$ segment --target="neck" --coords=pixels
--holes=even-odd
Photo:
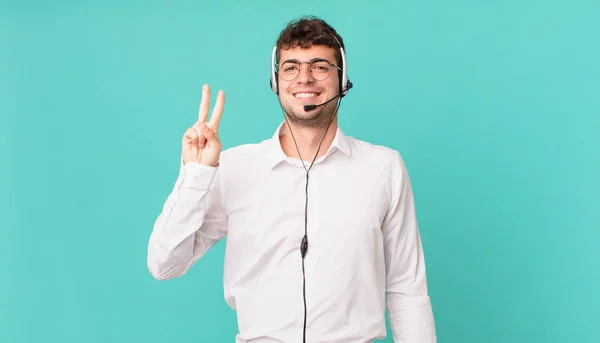
[[[297,125],[290,121],[286,121],[285,126],[286,134],[280,137],[281,146],[286,156],[303,160],[310,163],[314,159],[318,149],[317,159],[326,153],[334,140],[337,129],[337,118],[335,118],[325,133],[326,126],[317,128],[313,127],[305,127]],[[299,150],[300,155],[297,154]]]

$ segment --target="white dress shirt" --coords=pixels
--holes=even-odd
[[[411,183],[401,156],[394,150],[345,136],[338,127],[332,146],[323,157],[316,160],[309,174],[308,200],[308,250],[305,260],[307,317],[306,342],[363,343],[386,337],[385,312],[386,306],[395,343],[435,343],[436,339],[434,320],[427,286],[424,256],[416,218]],[[223,150],[218,168],[194,163],[181,164],[180,174],[155,223],[148,245],[148,268],[154,277],[162,280],[181,276],[219,240],[227,235],[224,267],[224,294],[226,302],[236,311],[239,331],[235,342],[302,342],[304,312],[302,264],[300,246],[304,234],[306,173],[299,159],[285,157],[278,136],[284,134],[283,123],[271,138],[256,144],[248,144]]]

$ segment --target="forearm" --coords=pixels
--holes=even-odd
[[[204,234],[198,231],[203,227],[209,207],[207,199],[215,170],[196,165],[182,167],[182,171],[172,191],[169,195],[156,221],[148,243],[148,254],[147,261],[150,272],[156,279],[167,279],[183,275],[193,264],[212,244],[214,240],[207,238],[206,242],[203,241]]]
[[[436,343],[437,341],[434,319],[430,298],[426,295],[411,296],[407,296],[395,293],[387,293],[387,302],[388,316],[393,338],[395,343]]]

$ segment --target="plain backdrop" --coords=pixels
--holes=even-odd
[[[141,342],[233,342],[237,331],[235,313],[224,304],[222,288],[224,241],[219,242],[186,276],[165,282],[154,280],[146,268],[147,243],[155,220],[178,174],[181,135],[196,120],[202,83],[212,86],[212,102],[220,88],[227,94],[220,135],[226,148],[269,138],[283,118],[275,96],[268,87],[270,54],[277,36],[287,22],[302,15],[318,15],[334,26],[345,40],[352,89],[341,105],[340,122],[345,134],[400,150],[411,175],[428,269],[429,284],[440,343],[517,343],[600,342],[597,326],[600,315],[600,200],[600,55],[599,1],[490,1],[462,0],[454,1],[218,1],[4,1],[0,8],[0,178],[1,182],[0,253],[0,343]]]

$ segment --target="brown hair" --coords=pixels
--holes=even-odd
[[[336,64],[339,68],[343,68],[342,59],[340,51],[340,46],[345,49],[343,39],[337,34],[336,30],[323,20],[313,16],[304,16],[289,22],[281,32],[276,42],[277,50],[277,61],[280,57],[280,50],[297,47],[308,48],[314,45],[321,45],[328,46],[335,49]]]

